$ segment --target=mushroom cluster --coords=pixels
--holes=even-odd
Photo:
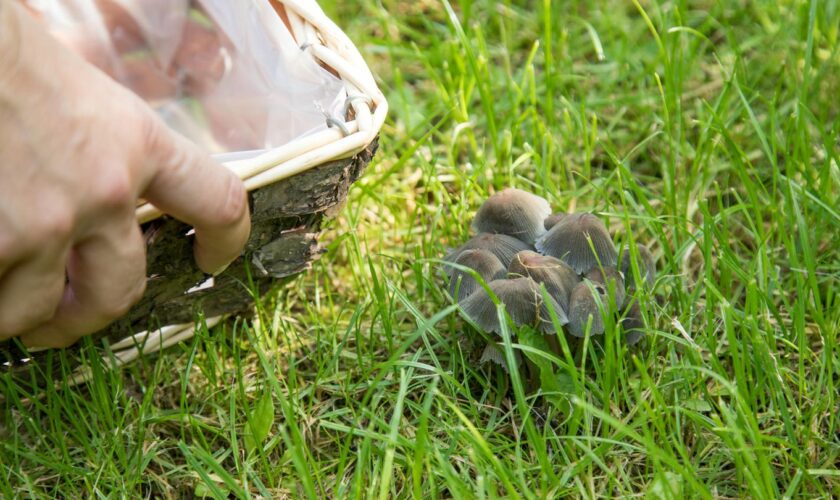
[[[527,325],[544,334],[567,334],[576,337],[604,335],[606,314],[613,315],[624,330],[624,340],[632,346],[643,337],[643,318],[635,290],[653,285],[656,271],[654,257],[646,246],[624,247],[618,251],[603,221],[591,213],[553,213],[547,200],[523,190],[508,188],[489,197],[477,211],[472,226],[477,234],[445,258],[450,296],[459,303],[464,314],[486,332],[501,334],[500,319],[491,293],[503,304],[511,320],[518,326]],[[499,354],[494,345],[486,349],[482,359],[498,361]],[[632,276],[641,277],[637,284]]]

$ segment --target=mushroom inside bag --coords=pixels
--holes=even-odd
[[[288,18],[279,3],[269,0],[20,0],[58,39],[149,103],[171,127],[213,154],[238,152],[237,157],[253,156],[266,149],[277,147],[326,128],[328,117],[344,122],[346,93],[339,79],[319,64],[303,46],[306,40],[296,40],[284,24]],[[226,155],[221,160],[234,159]]]

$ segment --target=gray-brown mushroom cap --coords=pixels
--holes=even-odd
[[[614,267],[608,267],[602,268],[596,267],[587,272],[583,277],[595,283],[602,284],[607,291],[614,290],[614,298],[616,307],[622,307],[624,303],[626,295],[625,290],[625,280],[623,275]]]
[[[557,333],[551,318],[551,313],[555,314],[561,326],[569,322],[565,311],[554,299],[549,296],[548,301],[544,300],[540,286],[530,278],[517,278],[493,280],[488,286],[504,306],[508,314],[516,326],[531,325],[544,333]],[[487,291],[481,288],[461,302],[463,313],[485,331],[500,334],[502,333],[496,306]]]
[[[532,245],[538,237],[545,233],[544,221],[551,213],[550,205],[545,199],[528,192],[514,188],[507,188],[489,197],[478,210],[472,224],[476,231],[489,233],[506,234],[517,238],[524,242]]]
[[[645,246],[637,243],[636,247],[639,260],[637,262],[638,271],[647,286],[652,288],[655,282],[656,276],[656,266],[655,259],[651,251]],[[629,246],[624,246],[621,257],[621,263],[620,267],[625,277],[628,288],[635,288],[635,280],[632,267],[632,262],[633,258]]]
[[[605,327],[601,308],[596,299],[597,294],[603,307],[607,308],[607,294],[602,284],[584,281],[578,284],[572,292],[568,314],[569,320],[567,327],[570,333],[576,337],[584,337],[587,325],[591,318],[590,334],[595,335],[600,335],[604,333]]]
[[[494,343],[488,343],[483,350],[479,363],[484,364],[489,363],[493,363],[502,367],[506,373],[510,373],[506,357],[503,351]],[[519,361],[519,352],[514,351],[514,357],[517,362]]]
[[[536,248],[540,253],[558,258],[569,264],[578,274],[582,274],[599,265],[606,267],[616,266],[617,260],[617,253],[606,227],[602,221],[595,215],[588,213],[569,214],[536,242]]]
[[[542,255],[536,252],[526,250],[516,254],[508,268],[509,277],[531,277],[535,282],[544,284],[548,292],[559,304],[564,310],[568,311],[571,292],[580,280],[574,270],[566,263],[554,257]]]
[[[445,257],[444,260],[454,262],[462,252],[466,250],[479,249],[487,250],[495,255],[506,269],[509,266],[514,256],[519,252],[525,250],[533,250],[532,246],[514,237],[503,234],[480,233],[473,237],[457,249]]]
[[[564,218],[568,215],[567,213],[559,212],[548,216],[544,221],[544,227],[547,232],[549,230],[557,224]]]
[[[506,273],[505,268],[496,256],[487,250],[477,249],[469,249],[460,253],[453,263],[472,269],[476,272],[485,283],[504,277]],[[451,296],[460,302],[480,288],[481,284],[471,272],[447,265],[449,277],[449,291]]]

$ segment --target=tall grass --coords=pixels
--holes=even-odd
[[[690,497],[840,497],[838,402],[840,379],[840,171],[837,157],[840,10],[831,2],[787,2],[419,1],[364,0],[357,4],[329,2],[328,10],[358,44],[379,76],[392,108],[376,157],[330,232],[333,243],[313,270],[264,300],[254,317],[199,332],[195,340],[114,374],[93,362],[95,378],[83,387],[51,389],[36,395],[4,377],[0,443],[0,494],[7,496],[154,495],[376,497]],[[591,210],[607,216],[618,241],[649,243],[658,257],[659,279],[647,300],[647,342],[633,351],[618,343],[614,325],[600,347],[589,342],[546,362],[574,387],[567,411],[558,411],[500,370],[477,365],[476,333],[445,298],[435,260],[468,237],[470,217],[485,196],[508,185],[543,194],[559,210]],[[505,332],[504,347],[509,360],[523,347],[513,332]]]

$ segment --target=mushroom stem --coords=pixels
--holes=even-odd
[[[540,388],[540,373],[539,368],[527,355],[523,356],[525,362],[527,374],[526,377],[526,393],[532,393],[536,391]]]
[[[563,356],[563,350],[561,344],[560,344],[556,334],[546,334],[545,337],[549,346],[554,354],[562,358]]]

